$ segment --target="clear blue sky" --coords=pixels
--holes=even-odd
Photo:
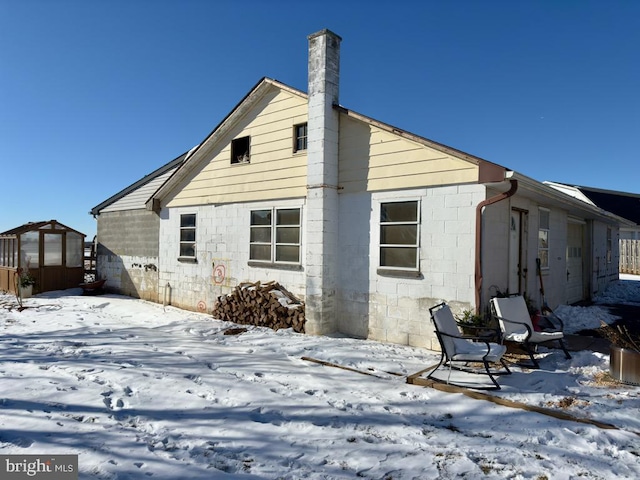
[[[327,27],[342,37],[340,102],[347,108],[505,166],[541,181],[548,180],[640,193],[640,161],[637,144],[640,137],[640,2],[632,0],[463,1],[363,1],[55,0],[0,0],[0,232],[30,221],[55,219],[92,237],[95,233],[95,220],[88,214],[91,208],[199,143],[264,75],[306,91],[307,35]]]

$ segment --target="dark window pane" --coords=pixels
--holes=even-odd
[[[295,151],[303,150],[307,150],[307,124],[303,124],[295,126]]]
[[[549,228],[549,213],[550,212],[541,210],[540,213],[539,228],[548,230]]]
[[[276,230],[276,243],[290,243],[299,244],[300,227],[278,227]]]
[[[180,231],[180,241],[183,242],[194,242],[195,240],[196,233],[195,229],[184,229]]]
[[[252,227],[250,233],[250,242],[252,243],[256,242],[263,243],[271,243],[271,227]]]
[[[277,210],[276,215],[276,225],[299,225],[300,221],[300,209],[281,209]]]
[[[180,256],[185,257],[195,257],[195,244],[189,243],[181,243],[180,246]]]
[[[381,236],[380,243],[384,244],[417,245],[417,225],[383,225],[381,228]]]
[[[251,212],[251,225],[271,225],[271,210],[258,210]]]
[[[196,225],[196,215],[194,214],[185,214],[180,216],[180,225],[182,228],[187,227],[195,227]]]
[[[244,137],[232,140],[231,151],[231,162],[232,164],[249,162],[250,156],[250,137],[246,136],[248,137]]]
[[[407,202],[397,202],[381,204],[381,222],[413,222],[417,221],[417,215],[418,203],[415,201],[409,201]]]
[[[381,266],[386,267],[411,268],[416,268],[417,248],[405,248],[383,247],[380,249],[381,259]]]
[[[250,246],[250,259],[255,260],[271,261],[271,245],[258,245],[254,244]]]
[[[299,260],[299,246],[286,246],[280,245],[276,247],[276,261],[285,262],[293,262],[297,263]]]

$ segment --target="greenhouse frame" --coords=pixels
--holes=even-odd
[[[38,222],[30,222],[19,227],[0,233],[0,291],[17,293],[21,280],[30,279],[33,284],[32,288],[35,293],[78,287],[84,280],[84,243],[85,235],[54,220]]]

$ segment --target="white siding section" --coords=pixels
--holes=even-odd
[[[145,209],[145,203],[158,188],[166,182],[166,181],[175,170],[175,168],[151,180],[137,189],[133,191],[101,210],[101,212],[109,212],[140,209]]]

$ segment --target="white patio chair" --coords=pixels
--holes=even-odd
[[[504,373],[511,373],[507,365],[502,358],[506,350],[505,346],[490,342],[481,338],[461,334],[450,308],[445,302],[428,309],[435,327],[435,331],[441,347],[441,356],[439,364],[430,372],[427,378],[431,377],[441,366],[449,366],[449,372],[446,384],[451,383],[451,369],[468,372],[488,375],[495,387],[477,387],[482,388],[501,389],[494,376]],[[489,364],[501,363],[507,372],[491,372]],[[485,371],[468,367],[468,363],[482,363]]]
[[[556,340],[568,359],[572,358],[565,346],[562,320],[554,314],[543,316],[556,328],[542,331],[535,331],[524,297],[519,295],[507,297],[493,297],[490,302],[492,314],[498,321],[501,332],[501,342],[512,342],[522,347],[530,357],[534,368],[539,368],[539,364],[534,355],[539,344]]]

